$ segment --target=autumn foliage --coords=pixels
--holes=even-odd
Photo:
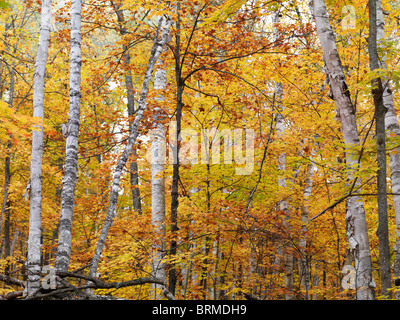
[[[355,290],[342,288],[343,267],[353,263],[346,236],[346,199],[351,191],[351,183],[347,181],[345,147],[335,104],[330,96],[318,36],[308,4],[303,1],[242,1],[220,0],[179,1],[180,11],[176,1],[87,0],[82,6],[82,48],[81,117],[78,152],[78,180],[75,192],[70,271],[79,269],[87,274],[106,215],[114,169],[126,143],[133,116],[128,117],[125,78],[129,70],[132,75],[135,104],[137,104],[158,19],[163,14],[172,17],[171,40],[159,60],[167,75],[167,88],[161,92],[150,88],[135,154],[130,156],[122,177],[116,213],[102,253],[97,275],[103,282],[115,282],[151,276],[155,246],[163,240],[167,245],[162,259],[166,267],[175,266],[177,277],[175,295],[177,299],[243,299],[251,297],[262,299],[352,299]],[[39,27],[40,1],[8,0],[9,6],[0,9],[0,166],[1,226],[0,273],[26,282],[25,266],[29,225],[29,190],[31,134],[37,119],[32,117],[32,82]],[[361,145],[358,149],[360,164],[357,174],[361,179],[377,298],[379,298],[379,265],[376,171],[377,173],[373,99],[371,95],[371,81],[376,74],[370,72],[368,57],[368,12],[365,1],[327,1],[330,22],[336,34],[336,44],[344,67],[347,84],[356,108],[357,124]],[[62,127],[68,118],[69,74],[69,1],[53,1],[51,37],[45,83],[42,212],[42,266],[54,264],[57,250],[65,144]],[[151,169],[149,136],[154,122],[152,111],[158,106],[166,116],[164,120],[167,142],[176,118],[176,94],[178,86],[183,88],[182,129],[196,133],[199,153],[196,161],[181,161],[179,172],[178,231],[171,230],[171,195],[173,167],[169,153],[165,169],[165,238],[151,222]],[[244,165],[239,163],[224,163],[226,140],[221,144],[221,163],[201,163],[200,151],[202,132],[212,130],[242,130],[244,151],[246,130],[254,130],[254,167],[248,175],[237,175],[235,170]],[[399,80],[399,5],[392,1],[383,1],[386,35],[382,50],[386,55],[387,69],[378,71],[390,79],[396,108]],[[94,293],[130,299],[155,299],[149,283],[117,289],[97,289]],[[137,161],[141,211],[133,210],[129,171],[131,163]],[[396,223],[390,177],[388,173],[388,208],[390,248],[396,240]],[[344,5],[355,7],[355,26],[343,28]],[[1,285],[0,295],[20,290],[21,286],[4,281]],[[399,144],[398,135],[387,136],[387,151],[395,150]],[[115,4],[123,10],[125,21],[118,20]],[[176,255],[169,251],[170,241],[177,241]],[[130,55],[129,67],[123,62],[126,49]],[[71,283],[78,285],[84,279],[72,279]],[[156,99],[158,94],[163,94],[163,102]],[[210,153],[212,147],[210,143],[204,148]],[[285,127],[280,131],[279,118]],[[178,67],[181,73],[179,78],[175,75]],[[183,147],[189,137],[180,141]],[[276,90],[279,82],[282,94]]]

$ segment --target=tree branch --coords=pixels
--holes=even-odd
[[[350,193],[346,195],[337,200],[322,211],[313,217],[308,220],[311,221],[315,219],[323,214],[327,211],[334,208],[336,206],[349,197],[354,196],[360,196],[358,197],[367,196],[377,196],[377,194],[375,193],[370,193],[352,194]],[[400,195],[400,193],[387,193],[387,195]]]
[[[6,275],[0,274],[0,281],[2,281],[8,284],[12,284],[17,285],[23,287],[25,287],[26,284],[25,281],[20,280],[15,278],[10,277]]]
[[[55,274],[59,279],[58,283],[62,283],[62,286],[48,292],[41,292],[42,290],[31,296],[24,298],[27,300],[38,300],[72,292],[81,291],[85,289],[117,289],[132,286],[154,283],[164,286],[162,290],[164,295],[170,300],[177,300],[167,288],[167,283],[161,279],[150,277],[145,277],[124,281],[107,283],[95,277],[88,276],[80,273],[67,271],[56,271]],[[25,287],[25,282],[20,280],[16,279],[0,274],[0,280],[4,282],[13,284]],[[63,279],[68,277],[86,280],[88,282],[81,286],[74,286]],[[14,299],[23,295],[23,291],[14,291],[0,297],[0,299],[7,300]]]

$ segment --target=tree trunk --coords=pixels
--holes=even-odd
[[[290,242],[285,242],[283,245],[283,249],[284,271],[285,271],[284,280],[286,290],[285,297],[286,300],[293,300],[294,296],[293,291],[294,287],[293,276],[293,259],[292,250]],[[283,85],[278,81],[275,85],[275,98],[277,114],[276,115],[276,130],[278,138],[282,138],[285,133],[285,121],[282,113]],[[283,225],[286,230],[289,230],[290,226],[290,213],[288,205],[288,201],[285,199],[280,201],[280,209],[284,214]],[[283,153],[278,156],[278,171],[280,171],[284,174],[286,167],[286,155]],[[278,186],[281,188],[286,188],[286,178],[278,177]],[[275,25],[279,23],[279,19],[280,11],[278,10],[275,14],[273,22]],[[278,42],[279,35],[274,25],[273,33],[275,42]]]
[[[114,217],[117,204],[120,181],[123,169],[132,151],[133,146],[136,142],[139,132],[139,126],[146,107],[146,101],[153,69],[157,60],[165,45],[169,40],[169,31],[171,24],[171,18],[162,16],[159,21],[156,34],[148,63],[147,68],[143,82],[138,108],[132,127],[132,131],[123,152],[118,161],[118,163],[114,173],[110,195],[109,204],[104,224],[97,244],[89,274],[91,276],[95,276],[102,251],[110,228]],[[164,20],[166,20],[164,28],[161,28]]]
[[[393,268],[394,278],[400,278],[400,194],[400,148],[396,148],[396,149],[389,151],[392,192],[398,195],[393,195],[394,207],[396,222],[396,243],[394,247],[395,258],[394,259]],[[400,128],[398,122],[391,89],[389,79],[383,76],[382,79],[383,95],[382,97],[384,106],[387,110],[385,117],[385,128],[388,136],[400,136]],[[385,34],[382,4],[382,0],[376,0],[377,40],[378,46],[382,46],[381,42],[385,39]],[[382,49],[379,61],[379,67],[383,69],[387,69],[386,62],[385,51]],[[400,300],[400,290],[395,293],[396,299]]]
[[[286,290],[285,297],[286,300],[293,300],[294,298],[293,291],[294,287],[293,276],[293,258],[291,246],[290,241],[285,242],[283,245],[283,249],[284,271],[285,271],[284,280]],[[280,201],[280,210],[284,213],[283,224],[284,228],[288,231],[290,227],[290,214],[288,202],[286,199]],[[278,139],[284,135],[285,129],[284,119],[279,110],[276,116],[276,127]],[[284,172],[286,168],[286,157],[283,152],[278,158],[278,170]],[[281,99],[283,93],[281,84],[277,82],[276,86],[277,90],[276,90],[278,98],[276,99]],[[286,179],[279,176],[278,181],[278,186],[282,188],[286,188]]]
[[[386,163],[385,120],[386,109],[383,102],[383,87],[381,77],[372,80],[372,93],[374,101],[375,109],[376,139],[378,168],[377,177],[377,191],[378,213],[378,219],[379,223],[377,233],[379,241],[379,250],[381,281],[381,295],[391,297],[391,293],[389,289],[391,288],[391,273],[390,258],[389,235],[388,227],[387,204],[386,175]],[[376,4],[377,0],[369,0],[369,39],[368,43],[370,66],[371,71],[380,68],[377,47],[377,18],[376,20],[377,11]]]
[[[301,218],[302,226],[301,233],[302,231],[301,237],[299,241],[299,248],[301,256],[300,259],[300,266],[299,270],[300,282],[301,287],[305,290],[307,300],[310,300],[309,287],[309,278],[307,252],[306,248],[307,246],[307,234],[308,230],[309,210],[309,199],[311,195],[312,189],[312,182],[311,178],[314,173],[314,165],[311,160],[307,166],[305,186],[303,193],[304,202],[301,208]]]
[[[1,211],[0,220],[0,235],[3,228],[3,222],[5,215],[7,220],[7,214],[9,214],[9,206],[10,206],[9,202],[8,195],[10,184],[11,174],[10,169],[11,171],[11,154],[12,140],[12,136],[10,133],[7,144],[7,155],[5,159],[4,174],[4,187],[2,207]],[[13,106],[14,93],[15,77],[15,64],[13,61],[10,76],[9,99],[8,103],[10,108],[14,107]],[[0,100],[3,99],[3,82],[0,78]],[[14,20],[11,24],[6,23],[5,27],[5,31],[8,31],[11,26],[14,26]],[[14,46],[13,54],[16,55],[16,47]],[[1,67],[6,63],[2,61],[0,63]],[[4,234],[6,231],[4,228]],[[9,48],[9,45],[6,46]]]
[[[10,239],[10,209],[11,203],[8,197],[9,189],[11,181],[11,154],[12,140],[12,136],[13,135],[9,134],[7,145],[7,155],[5,160],[4,175],[4,195],[0,221],[0,232],[2,228],[3,217],[5,218],[4,223],[4,248],[5,258],[11,256]],[[14,91],[14,80],[15,68],[13,63],[12,70],[10,74],[10,81],[9,100],[8,104],[11,109],[13,107]],[[8,260],[5,267],[5,274],[9,276],[10,266]]]
[[[31,186],[29,228],[28,245],[27,268],[27,274],[28,278],[27,285],[27,294],[31,295],[39,289],[40,285],[41,267],[40,263],[41,251],[41,218],[42,196],[42,165],[43,143],[43,126],[42,126],[44,110],[44,82],[49,43],[50,35],[51,9],[52,0],[43,0],[41,14],[41,27],[33,80],[33,115],[39,122],[33,127],[32,136],[31,169],[30,181]]]
[[[200,281],[200,285],[203,291],[203,297],[205,301],[207,298],[207,292],[208,286],[207,282],[208,272],[209,259],[208,258],[210,250],[210,242],[211,240],[209,236],[207,235],[204,242],[204,254],[203,265],[201,273]],[[211,186],[210,182],[211,174],[210,169],[210,165],[208,162],[207,167],[206,188],[206,201],[207,209],[205,213],[207,215],[211,215],[211,197],[210,186]],[[208,154],[211,154],[212,140],[209,146]],[[207,225],[204,225],[204,228],[208,230]]]
[[[180,55],[180,4],[178,1],[177,6],[177,20],[176,27],[177,31],[175,36],[176,40],[175,53],[175,70],[177,90],[176,95],[176,107],[177,105],[176,114],[176,130],[173,151],[173,172],[171,194],[171,232],[173,233],[179,230],[177,224],[177,218],[179,202],[179,147],[179,143],[181,127],[181,121],[183,104],[182,99],[184,85],[182,80]],[[169,269],[169,291],[175,296],[175,292],[177,279],[177,272],[174,264],[170,264]],[[170,254],[172,258],[176,254],[177,250],[177,243],[174,237],[170,244]]]
[[[358,152],[354,147],[360,145],[356,122],[355,109],[351,101],[350,93],[347,86],[340,57],[336,47],[335,36],[331,28],[324,0],[313,0],[313,12],[316,24],[318,34],[323,53],[323,57],[326,67],[326,72],[339,115],[346,151],[347,175],[347,179],[349,183],[354,183],[353,188],[353,193],[357,192],[361,183],[359,179],[355,180],[355,172],[359,166],[358,159]],[[346,219],[347,223],[347,236],[350,250],[354,258],[356,275],[355,277],[356,299],[365,300],[370,300],[374,299],[374,289],[376,286],[372,276],[372,269],[367,226],[364,207],[361,197],[353,196],[348,198]]]
[[[16,246],[18,241],[18,239],[20,232],[18,228],[16,228],[14,232],[13,238],[11,243],[10,252],[10,256],[12,256],[15,251]]]
[[[154,247],[155,251],[152,264],[152,273],[153,277],[161,279],[166,279],[165,265],[161,261],[165,253],[165,194],[165,182],[164,175],[166,155],[166,146],[165,127],[163,123],[165,116],[163,111],[158,105],[153,111],[154,127],[154,131],[151,148],[151,171],[152,203],[152,224],[156,231],[155,243]],[[166,71],[162,66],[162,62],[160,62],[158,70],[155,73],[154,90],[159,90],[161,93],[156,96],[156,100],[161,104],[165,99],[162,93],[167,88],[167,78]],[[157,285],[152,283],[152,289],[156,292]]]
[[[4,257],[5,259],[10,256],[10,204],[11,206],[10,200],[8,197],[8,191],[10,184],[10,176],[11,178],[10,169],[10,154],[8,154],[5,161],[5,178],[4,199],[2,211],[2,215],[4,212]],[[10,268],[9,261],[7,261],[5,267],[5,275],[9,275]],[[10,150],[11,146],[11,140],[9,140],[7,145],[7,149]]]
[[[293,289],[294,291],[293,272],[293,262],[292,247],[290,241],[286,241],[283,246],[283,251],[284,269],[285,273],[284,278],[285,286],[286,290],[285,297],[286,300],[293,300],[294,298]],[[278,138],[282,138],[285,132],[285,126],[284,119],[281,113],[282,107],[280,104],[283,94],[283,89],[281,83],[276,83],[276,94],[277,108],[278,112],[276,116],[276,129]],[[284,213],[283,224],[285,230],[289,231],[290,227],[290,214],[288,202],[286,199],[280,201],[280,210]],[[278,158],[278,170],[284,173],[286,168],[286,157],[283,152]],[[278,177],[278,186],[282,188],[286,188],[286,178]]]
[[[132,134],[133,117],[135,113],[134,96],[132,73],[130,69],[130,63],[131,59],[128,46],[125,44],[123,44],[123,57],[122,61],[125,69],[125,84],[127,92],[127,108],[129,119],[129,133]],[[132,196],[132,207],[134,211],[141,213],[142,211],[140,198],[140,194],[138,186],[139,182],[138,173],[138,166],[135,158],[130,165],[130,180]],[[118,21],[120,25],[120,32],[121,36],[125,36],[128,32],[125,27],[126,23],[123,10],[121,8],[122,2],[118,5],[113,4],[114,8],[116,12]],[[134,147],[132,152],[134,157],[136,156],[136,148]]]
[[[75,191],[78,173],[78,141],[80,122],[80,103],[81,91],[80,92],[81,79],[81,0],[71,0],[71,29],[70,52],[70,88],[69,115],[67,129],[66,147],[62,190],[61,199],[61,209],[59,229],[58,249],[55,264],[57,271],[68,271],[69,263],[71,254],[72,226]]]

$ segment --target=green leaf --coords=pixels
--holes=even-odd
[[[0,8],[7,9],[10,5],[8,2],[1,0],[0,1]]]

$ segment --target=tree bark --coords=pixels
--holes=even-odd
[[[43,143],[43,125],[42,127],[44,108],[44,82],[50,35],[51,9],[52,0],[43,0],[41,12],[41,27],[33,80],[33,116],[37,118],[38,123],[34,126],[32,134],[31,169],[31,174],[30,176],[31,182],[30,211],[29,224],[28,249],[27,262],[27,273],[28,277],[27,288],[27,294],[32,295],[40,286],[40,282],[41,268],[40,264],[41,250],[41,219],[42,197],[42,165]]]
[[[55,262],[55,266],[58,271],[68,271],[69,263],[71,254],[72,226],[75,190],[78,174],[78,141],[80,122],[80,104],[81,92],[80,88],[81,82],[81,66],[82,62],[81,55],[81,0],[71,0],[71,29],[70,52],[70,88],[69,115],[67,127],[66,150],[65,155],[64,172],[62,181],[61,210],[59,228],[58,250]]]
[[[151,153],[151,176],[152,198],[152,224],[156,231],[155,245],[154,247],[155,251],[152,263],[152,273],[153,277],[165,280],[166,278],[165,264],[161,261],[165,253],[165,236],[166,232],[165,227],[165,180],[164,175],[166,155],[166,146],[165,127],[163,123],[165,116],[163,110],[158,106],[153,109],[154,133],[152,138]],[[167,88],[167,74],[160,60],[158,69],[155,73],[154,90],[161,91],[155,98],[161,104],[165,99],[162,93]],[[156,293],[157,285],[152,283],[152,289],[155,291],[156,297],[160,297]]]
[[[109,204],[104,224],[97,244],[89,274],[90,276],[94,276],[96,273],[101,254],[110,228],[112,224],[114,217],[117,204],[120,181],[123,169],[132,151],[133,146],[136,142],[139,132],[139,128],[140,122],[143,117],[144,112],[146,108],[146,101],[153,70],[155,64],[165,45],[169,40],[169,31],[171,24],[171,18],[162,16],[159,21],[156,34],[148,63],[147,68],[143,82],[142,89],[136,114],[132,127],[132,131],[123,152],[118,161],[118,163],[114,173],[110,195]],[[164,27],[161,28],[164,22],[166,20]]]
[[[359,166],[358,159],[358,152],[354,147],[360,145],[356,122],[355,109],[351,101],[350,93],[348,90],[339,54],[336,47],[335,36],[330,25],[327,9],[323,0],[312,0],[313,12],[321,45],[329,83],[338,112],[341,124],[341,128],[344,139],[346,151],[347,175],[347,182],[354,183],[353,190],[358,191],[360,184],[360,179],[355,180],[355,173]],[[346,218],[347,224],[347,236],[350,250],[354,258],[356,275],[355,276],[356,299],[363,300],[370,300],[374,299],[374,289],[376,286],[372,276],[372,268],[367,225],[365,215],[365,211],[361,197],[354,196],[348,198]]]
[[[294,300],[294,284],[293,275],[294,261],[292,251],[292,247],[289,241],[283,245],[283,251],[284,269],[285,273],[284,278],[285,287],[286,291],[285,296],[286,300]],[[276,115],[276,130],[278,138],[282,138],[285,133],[285,121],[282,114],[283,108],[282,104],[283,94],[283,88],[282,83],[278,82],[275,85],[275,98],[277,114]],[[280,209],[284,214],[283,225],[286,230],[290,230],[290,214],[288,201],[285,199],[280,201]],[[286,156],[284,152],[278,156],[278,171],[280,171],[284,174],[286,167]],[[278,42],[279,34],[275,26],[279,21],[280,11],[278,10],[274,16],[274,24],[273,33],[275,42]],[[285,178],[279,176],[278,181],[278,186],[281,188],[286,188],[287,184]]]
[[[391,288],[391,273],[390,258],[389,235],[388,227],[387,204],[386,173],[386,163],[385,120],[386,109],[383,102],[383,92],[382,79],[379,77],[372,80],[372,93],[374,101],[375,109],[376,139],[378,171],[377,174],[377,191],[378,213],[378,227],[377,234],[379,242],[379,247],[381,290],[381,295],[391,297],[391,293],[389,289]],[[377,47],[377,0],[369,0],[369,39],[368,43],[370,66],[371,71],[380,68]]]
[[[301,218],[302,226],[301,233],[302,231],[301,237],[299,241],[299,248],[301,256],[300,259],[300,266],[299,270],[300,282],[301,287],[305,290],[307,300],[310,300],[309,288],[310,282],[308,268],[307,242],[307,238],[309,214],[309,202],[312,190],[312,177],[314,173],[314,165],[311,160],[307,166],[306,180],[303,195],[303,204],[301,208]]]
[[[3,202],[0,221],[0,232],[2,228],[3,218],[5,218],[4,223],[4,250],[5,258],[11,256],[10,239],[10,209],[11,203],[8,197],[11,180],[11,154],[12,140],[12,136],[13,135],[9,134],[7,145],[7,155],[5,160],[4,173],[4,193]],[[14,83],[15,67],[13,62],[13,66],[10,75],[10,82],[9,99],[8,103],[10,108],[14,107],[13,106],[14,92]],[[8,260],[5,267],[5,274],[9,276],[10,266]]]
[[[179,143],[181,127],[181,121],[183,104],[182,99],[184,88],[181,71],[180,50],[180,4],[178,1],[177,6],[177,20],[176,27],[177,31],[175,37],[176,41],[175,52],[175,70],[177,90],[176,95],[176,128],[175,139],[173,149],[173,172],[171,194],[171,232],[173,233],[179,230],[177,224],[177,220],[179,201],[179,150],[180,146]],[[168,272],[169,274],[169,289],[171,293],[175,295],[176,284],[177,280],[177,271],[174,264],[170,264]],[[173,238],[170,244],[170,256],[173,257],[177,252],[177,241]]]
[[[285,271],[284,280],[286,290],[285,297],[286,300],[294,300],[294,282],[293,275],[294,261],[292,251],[292,247],[290,241],[288,241],[283,245],[283,249],[284,271]],[[281,83],[276,83],[276,100],[278,113],[276,115],[276,129],[278,138],[282,138],[285,133],[285,127],[284,118],[282,114],[281,115],[282,109],[281,102],[283,95],[283,88]],[[280,201],[280,210],[284,213],[283,224],[285,230],[289,231],[290,227],[290,213],[288,201],[285,199]],[[278,158],[278,171],[280,171],[284,174],[286,167],[286,156],[283,152]],[[282,188],[286,188],[287,184],[285,178],[279,176],[278,181],[278,186]]]
[[[127,108],[129,119],[129,133],[132,134],[133,117],[135,113],[134,93],[133,86],[132,73],[130,67],[131,59],[128,46],[125,44],[123,44],[123,57],[122,61],[125,69],[125,84],[127,92]],[[132,207],[134,211],[141,213],[142,211],[140,197],[139,185],[138,168],[137,162],[134,158],[130,165],[130,180],[132,196]],[[124,13],[122,9],[120,9],[122,2],[118,5],[113,3],[114,8],[116,12],[118,21],[120,25],[120,33],[122,37],[128,33],[126,29],[126,22],[124,17]],[[136,148],[134,147],[132,152],[134,157],[136,156]]]
[[[400,278],[400,194],[400,168],[400,149],[398,146],[396,149],[389,151],[391,180],[393,196],[396,225],[396,243],[394,247],[394,252],[395,256],[393,266],[394,278]],[[382,79],[383,95],[382,94],[383,103],[387,111],[385,115],[385,128],[388,136],[400,136],[400,129],[397,118],[397,113],[395,107],[389,79],[383,75]],[[378,47],[382,47],[382,42],[385,38],[385,25],[383,15],[382,0],[376,0],[377,42]],[[386,60],[384,48],[382,48],[380,59],[378,61],[380,68],[387,69],[385,60]],[[400,290],[395,293],[396,299],[400,300]]]

